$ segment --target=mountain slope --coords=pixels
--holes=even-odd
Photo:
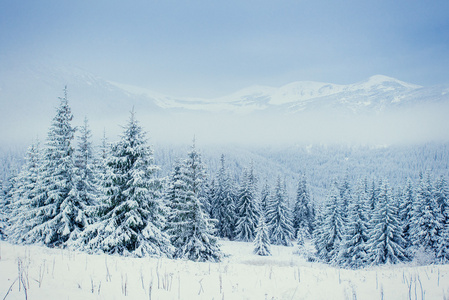
[[[421,87],[379,74],[359,83],[344,85],[306,81],[290,83],[281,87],[253,86],[222,97],[211,99],[174,97],[157,93],[147,89],[108,81],[81,69],[52,61],[28,62],[14,62],[6,60],[5,68],[0,68],[0,124],[3,129],[0,135],[0,143],[10,143],[24,141],[28,144],[35,135],[43,140],[64,86],[68,84],[69,100],[75,118],[74,125],[81,125],[85,115],[89,118],[95,137],[99,138],[105,128],[109,136],[120,133],[119,124],[124,124],[131,109],[135,108],[138,118],[150,132],[150,136],[162,140],[188,143],[195,133],[200,139],[221,143],[236,142],[254,143],[304,142],[353,142],[390,143],[398,139],[412,140],[416,137],[421,140],[448,139],[449,126],[445,120],[449,111],[449,86]]]
[[[189,98],[176,98],[162,95],[143,89],[121,85],[116,85],[132,93],[138,91],[142,95],[154,100],[157,105],[166,109],[170,109],[194,111],[245,113],[261,112],[269,110],[288,113],[304,111],[314,111],[335,109],[355,113],[375,113],[402,106],[413,105],[425,102],[449,102],[449,86],[425,87],[407,83],[387,76],[375,75],[362,82],[345,85],[307,81],[294,82],[278,88],[263,86],[255,86],[246,88],[229,95],[213,99]]]

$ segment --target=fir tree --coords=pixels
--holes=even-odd
[[[260,212],[266,216],[267,209],[270,197],[270,186],[269,186],[267,181],[266,181],[262,188],[260,196]]]
[[[204,167],[201,162],[201,156],[196,150],[194,145],[188,155],[188,159],[182,164],[177,163],[168,188],[168,196],[170,211],[169,215],[168,232],[171,236],[172,243],[175,247],[174,258],[184,258],[196,261],[219,261],[221,254],[217,243],[217,239],[213,236],[214,230],[212,222],[203,211],[202,206],[198,197],[205,179]]]
[[[295,231],[294,234],[297,238],[300,231],[305,237],[311,237],[313,229],[314,217],[314,211],[311,205],[310,199],[310,195],[308,190],[305,176],[303,175],[299,181],[293,215],[293,227]]]
[[[72,145],[75,129],[71,124],[73,117],[68,103],[67,92],[67,88],[64,89],[64,97],[59,98],[60,102],[56,115],[49,130],[46,146],[44,150],[43,164],[40,172],[42,185],[34,200],[34,207],[31,212],[30,229],[23,238],[25,243],[43,243],[49,246],[55,246],[64,244],[70,239],[75,239],[87,224],[87,217],[84,210],[86,205],[83,201],[77,197],[76,181],[74,171],[74,158],[73,160],[74,149]]]
[[[236,229],[235,236],[236,234],[236,239],[249,242],[254,240],[256,233],[257,224],[260,214],[256,197],[256,183],[257,181],[254,172],[252,164],[248,172],[245,172],[243,181],[242,186],[240,190],[239,197],[237,203],[237,216]]]
[[[367,248],[366,244],[369,238],[367,226],[368,222],[366,215],[367,213],[366,201],[367,197],[362,183],[360,183],[355,194],[355,197],[350,198],[348,213],[348,223],[345,228],[339,254],[338,263],[343,266],[351,268],[359,268],[365,265],[367,261]]]
[[[268,206],[267,211],[267,223],[270,231],[271,243],[277,245],[292,246],[293,232],[293,228],[292,223],[290,217],[290,212],[287,205],[288,201],[287,199],[285,187],[282,183],[280,177],[278,177],[277,185]]]
[[[441,213],[442,217],[442,227],[439,232],[438,238],[437,251],[437,258],[440,262],[447,263],[449,260],[449,192],[448,188],[447,183],[444,177],[440,177],[435,184],[435,198]]]
[[[441,214],[440,209],[434,195],[434,189],[432,185],[430,174],[428,172],[421,180],[416,191],[416,199],[415,206],[413,210],[413,217],[411,221],[411,228],[413,239],[413,245],[417,247],[422,246],[425,250],[435,254],[437,250],[440,230],[442,229],[443,216]]]
[[[3,184],[1,180],[0,181],[0,240],[5,240],[6,238],[6,231],[8,216],[6,199],[6,195],[3,190]]]
[[[13,186],[9,194],[10,203],[5,203],[5,209],[8,209],[9,213],[9,217],[11,225],[8,229],[9,241],[16,243],[22,243],[27,232],[33,227],[35,219],[33,217],[34,210],[38,207],[39,203],[36,202],[37,198],[36,195],[41,193],[41,181],[40,177],[41,159],[41,155],[38,141],[30,146],[27,151],[24,165],[21,172],[13,178]]]
[[[403,248],[406,252],[407,257],[412,257],[408,250],[412,244],[413,237],[412,232],[412,226],[411,221],[413,217],[414,211],[413,211],[415,203],[415,197],[412,180],[407,179],[406,185],[402,193],[401,198],[399,209],[399,213],[400,221],[402,228],[402,234],[404,241]]]
[[[343,239],[343,230],[342,213],[340,209],[340,193],[337,185],[335,182],[325,204],[323,213],[318,221],[319,228],[317,233],[316,246],[319,257],[326,262],[335,262],[338,257],[341,242]]]
[[[225,166],[225,159],[223,154],[221,157],[221,167],[218,172],[217,179],[217,185],[215,191],[215,197],[214,201],[213,214],[214,218],[218,220],[218,235],[221,237],[227,238],[232,240],[234,238],[235,226],[235,199],[232,182],[228,172]]]
[[[398,217],[398,209],[397,204],[392,197],[390,189],[387,182],[384,181],[380,188],[378,200],[373,217],[373,227],[370,233],[370,238],[368,242],[368,247],[370,250],[370,260],[373,265],[389,263],[390,264],[395,264],[406,259],[404,254],[404,250],[401,245],[403,245],[404,241],[402,237],[402,231]]]
[[[441,221],[445,224],[447,223],[449,219],[449,215],[447,214],[449,211],[449,191],[446,180],[442,175],[440,178],[436,180],[435,185],[434,192],[434,196],[437,203],[437,205],[439,209],[439,213],[443,216],[443,221]]]
[[[92,206],[96,203],[99,196],[98,186],[100,181],[98,170],[96,166],[95,161],[91,139],[92,137],[87,118],[85,118],[84,124],[80,129],[80,134],[78,144],[75,155],[75,165],[76,183],[78,196],[82,202],[86,204],[86,206]]]
[[[265,222],[265,218],[263,214],[261,214],[259,218],[259,219],[256,231],[256,236],[254,242],[254,252],[256,255],[265,256],[269,256],[271,255],[270,244],[270,239],[268,233],[268,228]]]
[[[339,187],[341,206],[340,204],[340,209],[342,213],[343,222],[347,220],[348,214],[349,203],[351,202],[352,193],[351,192],[351,187],[350,187],[348,175],[346,175]]]
[[[99,221],[87,227],[82,237],[82,242],[87,249],[94,252],[99,251],[140,257],[149,256],[171,256],[173,249],[168,236],[162,230],[165,226],[164,207],[160,194],[161,182],[154,176],[158,168],[154,163],[153,153],[150,147],[146,145],[145,134],[135,118],[133,110],[119,142],[113,145],[107,161],[107,172],[105,181],[106,199],[99,213]]]
[[[378,201],[378,193],[379,195],[378,184],[377,186],[374,180],[373,180],[371,185],[368,191],[367,205],[368,211],[369,214],[368,219],[371,219],[375,209],[376,205]]]

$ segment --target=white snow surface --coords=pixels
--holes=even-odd
[[[366,80],[357,83],[344,85],[311,81],[299,81],[290,83],[280,87],[274,87],[257,85],[245,88],[226,96],[211,99],[199,98],[178,98],[157,93],[147,89],[133,86],[110,82],[108,82],[130,93],[135,94],[143,95],[152,99],[160,108],[173,108],[193,110],[201,110],[213,112],[228,111],[228,112],[247,113],[263,110],[269,107],[290,104],[300,105],[305,102],[326,97],[341,95],[337,97],[343,99],[349,96],[358,95],[366,96],[376,94],[380,92],[411,91],[420,88],[420,86],[408,83],[383,75],[374,75]]]
[[[272,257],[260,257],[253,254],[253,243],[221,241],[223,253],[226,255],[221,263],[199,263],[188,261],[157,258],[134,258],[106,255],[89,255],[85,253],[63,249],[51,249],[39,246],[19,246],[0,241],[0,298],[9,300],[18,299],[95,299],[445,299],[449,294],[449,265],[416,266],[408,265],[397,265],[367,268],[360,270],[348,270],[335,268],[319,263],[306,262],[303,258],[295,254],[296,247],[272,246]]]

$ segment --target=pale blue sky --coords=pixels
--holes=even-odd
[[[278,86],[300,80],[311,80],[345,84],[360,81],[372,75],[383,74],[416,84],[427,85],[449,83],[449,0],[419,1],[410,0],[344,1],[233,1],[169,1],[132,1],[42,0],[38,1],[0,0],[0,59],[29,59],[50,58],[80,67],[109,80],[146,87],[169,95],[207,97],[225,95],[241,88],[256,84]]]

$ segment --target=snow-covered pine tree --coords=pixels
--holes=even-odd
[[[411,253],[409,253],[409,249],[412,244],[413,236],[411,230],[411,221],[413,217],[413,213],[415,198],[414,190],[412,181],[408,178],[405,186],[402,192],[401,199],[399,206],[399,219],[401,224],[402,230],[402,236],[404,240],[404,244],[402,246],[405,251],[406,256],[411,259]]]
[[[9,213],[10,225],[8,229],[8,240],[14,243],[22,243],[25,235],[35,225],[33,215],[34,209],[39,206],[36,195],[41,193],[40,171],[41,165],[41,156],[39,142],[37,141],[28,147],[25,159],[25,163],[21,171],[14,179],[12,188],[9,195],[10,203],[7,203],[5,209],[8,209]]]
[[[253,165],[251,163],[250,169],[244,172],[244,176],[241,188],[239,193],[236,207],[237,211],[237,219],[236,224],[235,235],[237,240],[246,241],[246,242],[253,241],[256,235],[256,230],[259,217],[260,214],[258,202],[256,195],[257,188],[256,187],[257,181],[256,177],[254,173]]]
[[[41,171],[42,184],[40,194],[36,194],[38,205],[32,210],[32,227],[24,237],[24,243],[42,243],[49,246],[55,246],[64,244],[70,239],[75,238],[84,228],[87,224],[87,217],[84,210],[86,203],[77,197],[74,161],[73,157],[74,149],[72,145],[75,129],[71,124],[73,116],[67,99],[67,86],[64,90],[64,97],[60,97],[60,103],[48,133],[47,142],[44,151],[43,163]]]
[[[368,195],[367,204],[369,211],[369,218],[370,220],[374,212],[376,205],[378,201],[379,188],[380,184],[378,185],[376,185],[375,181],[373,178],[372,183],[368,191]]]
[[[212,218],[212,214],[213,200],[215,197],[215,180],[213,177],[210,181],[206,180],[204,183],[203,201],[203,210],[207,215],[210,218]]]
[[[445,224],[447,223],[449,219],[449,215],[446,214],[449,212],[449,191],[446,179],[442,176],[436,180],[434,186],[435,186],[434,191],[434,196],[441,214],[443,217],[443,223]]]
[[[285,186],[281,180],[278,176],[277,184],[275,188],[274,192],[267,208],[267,214],[266,216],[270,234],[272,244],[277,245],[292,246],[293,232],[293,228],[290,213],[288,206],[288,200],[286,194]]]
[[[340,204],[340,209],[342,213],[343,221],[345,222],[348,216],[348,210],[350,201],[351,203],[352,193],[351,188],[349,182],[349,175],[346,175],[339,186],[340,196],[341,206]]]
[[[100,185],[100,173],[98,172],[97,163],[94,156],[92,144],[92,137],[87,118],[85,118],[83,126],[80,127],[80,134],[78,138],[78,146],[75,153],[75,174],[76,186],[78,195],[77,196],[84,207],[83,209],[89,217],[86,221],[88,223],[92,223],[91,217],[95,210],[95,205],[97,205],[100,194],[99,183]]]
[[[105,203],[107,195],[108,178],[112,176],[107,173],[111,171],[107,164],[111,153],[111,145],[108,141],[105,130],[103,132],[103,136],[101,140],[101,144],[99,146],[96,151],[98,153],[94,156],[96,157],[95,166],[97,178],[98,181],[96,187],[98,191],[97,212],[101,205],[102,207]]]
[[[398,211],[397,202],[393,199],[390,187],[385,179],[380,187],[378,197],[378,201],[375,208],[372,223],[374,226],[370,232],[370,238],[367,244],[369,251],[370,262],[374,265],[389,263],[390,264],[395,264],[400,262],[406,260],[404,250],[401,245],[403,245],[404,241],[402,237],[402,229],[398,217]]]
[[[3,184],[1,180],[0,181],[0,240],[5,240],[6,238],[6,230],[8,218],[9,218],[7,210],[9,210],[7,206],[6,199],[6,195],[3,190]]]
[[[413,217],[411,221],[411,230],[413,238],[413,244],[416,248],[423,247],[423,250],[431,255],[436,255],[440,231],[443,227],[443,217],[435,197],[435,193],[430,174],[426,173],[421,179],[416,191],[415,206],[413,210]]]
[[[256,230],[256,236],[254,240],[254,252],[256,255],[263,256],[270,256],[271,254],[270,239],[268,234],[268,228],[265,222],[265,218],[263,214],[260,214],[257,227]]]
[[[449,260],[449,192],[448,188],[447,183],[444,177],[440,177],[435,184],[435,197],[440,209],[443,216],[443,220],[442,225],[444,227],[440,229],[438,244],[437,249],[437,258],[440,262],[447,263]]]
[[[314,210],[311,203],[310,199],[310,195],[307,186],[307,182],[306,178],[303,174],[299,181],[294,209],[293,214],[293,221],[294,235],[297,239],[300,231],[304,237],[310,238],[313,230],[314,216]]]
[[[196,261],[219,261],[221,254],[214,232],[213,225],[207,214],[203,212],[202,206],[198,196],[201,191],[201,187],[205,179],[205,168],[202,163],[200,154],[193,145],[192,149],[188,154],[187,160],[182,164],[179,163],[175,165],[175,169],[170,181],[167,194],[169,203],[168,233],[171,237],[172,243],[175,248],[174,257]]]
[[[174,164],[173,172],[169,177],[164,193],[165,204],[168,209],[167,224],[167,231],[172,235],[179,230],[174,226],[180,222],[177,212],[180,210],[184,210],[185,202],[187,187],[186,179],[184,178],[185,174],[183,165],[180,161],[176,160]]]
[[[165,226],[164,205],[160,195],[161,183],[155,176],[158,167],[154,164],[153,153],[145,138],[145,133],[135,118],[134,110],[132,111],[130,118],[119,141],[113,145],[107,161],[107,170],[105,182],[106,197],[99,213],[100,220],[88,226],[82,236],[82,241],[88,251],[111,253],[141,257],[148,256],[171,256],[173,249],[167,234],[162,230]]]
[[[340,248],[340,245],[343,238],[343,230],[342,213],[340,209],[340,193],[336,181],[333,185],[325,204],[323,211],[317,221],[317,229],[315,243],[318,256],[324,261],[330,263],[330,262],[334,263],[337,259]]]
[[[270,197],[270,187],[267,180],[266,179],[265,183],[262,188],[260,196],[260,212],[266,216],[266,213],[268,204]]]
[[[213,210],[213,216],[218,222],[218,235],[221,237],[227,238],[232,240],[234,238],[235,226],[235,197],[233,187],[230,176],[225,164],[225,158],[223,154],[221,157],[221,166],[218,172],[216,181],[215,196]]]
[[[348,212],[348,221],[343,234],[343,239],[341,243],[338,260],[338,264],[345,267],[354,268],[359,268],[364,266],[367,261],[367,248],[366,244],[369,238],[369,235],[367,227],[368,221],[366,216],[367,212],[367,206],[366,208],[367,198],[363,182],[360,182],[356,188],[356,191],[354,196],[350,198]]]

